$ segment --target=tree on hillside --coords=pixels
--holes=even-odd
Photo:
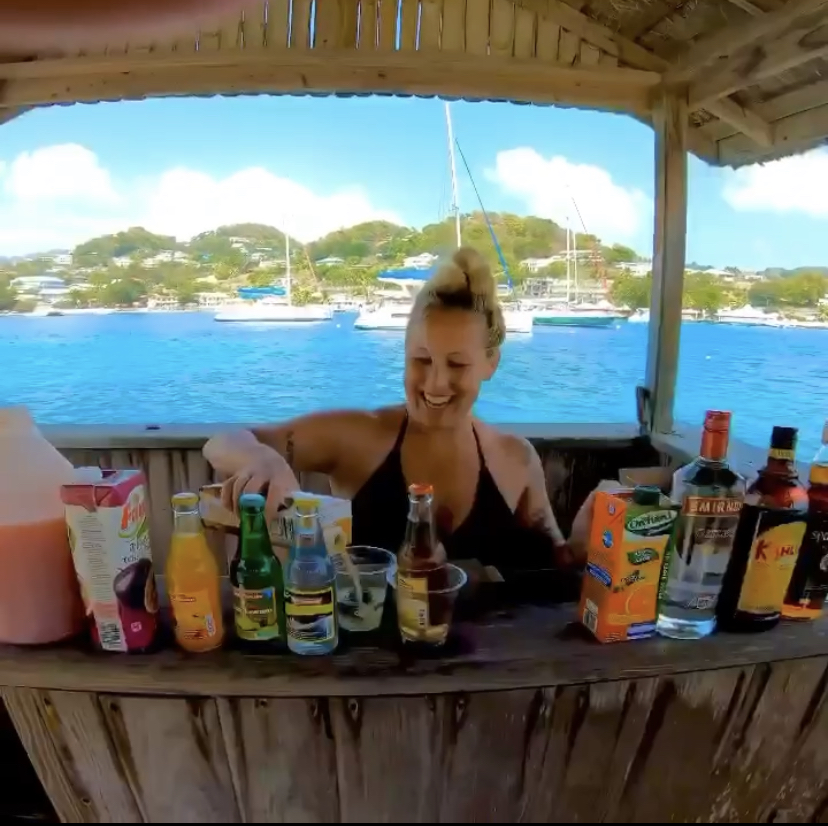
[[[409,242],[417,231],[385,221],[372,221],[362,223],[349,228],[335,231],[308,245],[308,254],[312,260],[321,260],[327,258],[358,259],[381,258],[385,260],[391,260],[411,254],[415,250]]]
[[[610,247],[604,247],[602,251],[604,259],[609,266],[617,265],[623,263],[632,263],[637,261],[638,257],[635,251],[629,247],[619,244],[614,244]]]
[[[694,309],[710,314],[714,314],[719,311],[725,303],[724,285],[715,277],[707,273],[685,273],[685,277],[683,297],[683,307]]]
[[[145,256],[168,250],[179,250],[180,246],[174,237],[155,234],[141,227],[132,227],[127,230],[110,235],[99,236],[75,247],[73,254],[73,261],[76,266],[87,266],[104,265],[113,258],[118,258],[139,253]]]
[[[750,302],[756,306],[777,307],[806,307],[813,308],[818,306],[819,300],[825,296],[828,289],[828,278],[818,272],[806,272],[799,275],[789,277],[757,282],[750,287],[749,294]]]
[[[638,277],[628,273],[621,273],[614,278],[610,291],[610,295],[614,303],[618,305],[625,305],[633,310],[649,308],[652,286],[652,275],[648,273],[647,277]]]
[[[15,308],[18,299],[16,291],[10,284],[9,280],[5,278],[0,278],[0,312],[10,311]]]

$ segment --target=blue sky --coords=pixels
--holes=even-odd
[[[447,209],[448,166],[443,106],[434,99],[227,98],[183,99],[60,107],[29,113],[1,127],[0,137],[0,255],[73,244],[89,235],[134,223],[181,236],[232,220],[284,221],[302,239],[356,220],[389,216],[417,226],[441,218]],[[590,231],[649,254],[652,229],[652,131],[626,116],[502,104],[470,104],[452,103],[453,126],[487,209],[539,214],[561,221],[571,192]],[[828,216],[828,155],[821,150],[799,159],[733,173],[712,168],[691,158],[688,260],[746,267],[828,265],[828,254],[822,241]],[[460,162],[461,209],[476,209],[475,196]]]

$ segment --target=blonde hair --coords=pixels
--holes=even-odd
[[[455,251],[450,260],[440,265],[416,296],[409,323],[420,318],[432,308],[462,309],[483,315],[486,325],[487,350],[499,347],[505,339],[505,324],[502,310],[497,295],[496,281],[486,260],[478,251],[470,247],[460,247]]]

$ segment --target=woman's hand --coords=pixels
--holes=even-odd
[[[299,490],[300,486],[293,471],[285,459],[276,451],[264,445],[259,445],[257,449],[251,452],[249,459],[240,470],[228,478],[222,485],[222,503],[237,514],[239,497],[244,493],[262,493],[266,495],[266,513],[269,520],[275,518],[279,508],[290,493]]]

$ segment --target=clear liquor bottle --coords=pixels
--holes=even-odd
[[[294,503],[293,540],[285,572],[285,606],[288,648],[295,653],[305,655],[323,655],[333,652],[338,644],[338,620],[336,610],[335,585],[335,568],[326,548],[317,503],[296,498]]]
[[[659,607],[656,631],[663,636],[679,639],[697,639],[711,634],[716,626],[716,605],[730,558],[745,494],[745,479],[728,465],[727,459],[731,414],[724,411],[707,411],[705,418],[700,454],[693,462],[674,472],[671,496],[681,507],[662,572],[659,594]]]

